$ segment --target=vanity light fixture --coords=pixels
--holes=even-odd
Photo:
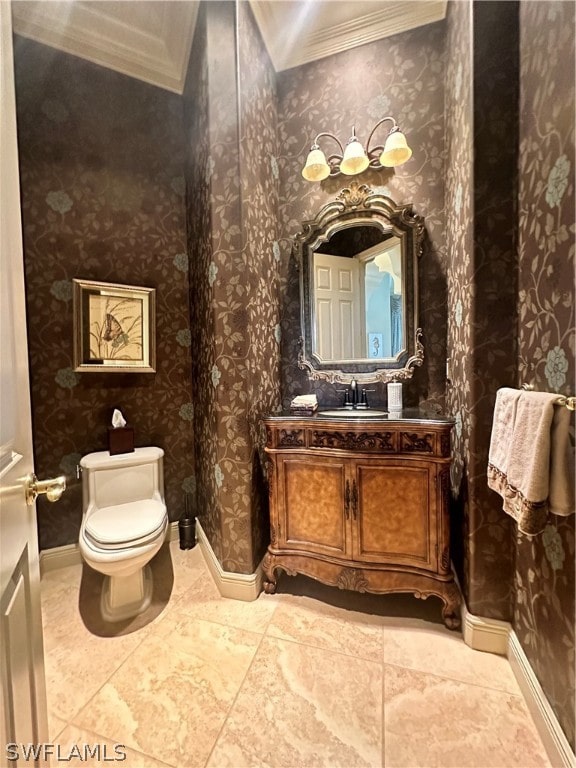
[[[356,175],[369,168],[393,167],[403,164],[411,157],[412,151],[408,145],[405,137],[392,117],[385,117],[376,123],[369,136],[365,149],[359,140],[353,127],[351,136],[344,148],[338,138],[331,133],[321,132],[315,138],[302,171],[302,176],[309,181],[321,181],[329,176],[335,176],[341,173],[348,175]],[[377,127],[390,120],[392,124],[384,146],[380,145],[371,148],[370,143]],[[332,154],[327,158],[317,142],[323,137],[329,138],[337,143],[340,149],[340,154]]]

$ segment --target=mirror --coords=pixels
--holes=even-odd
[[[313,220],[305,222],[295,241],[300,272],[301,330],[299,367],[307,370],[311,379],[350,384],[353,377],[361,382],[391,381],[411,378],[414,367],[423,363],[424,353],[418,321],[418,260],[421,254],[424,225],[422,217],[413,215],[409,205],[398,206],[388,197],[371,191],[367,186],[352,182],[349,188],[343,189],[336,198],[321,209]]]

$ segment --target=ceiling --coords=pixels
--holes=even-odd
[[[53,0],[12,0],[14,32],[173,92],[182,93],[192,44],[199,4],[199,0]],[[357,46],[442,19],[445,15],[447,0],[247,0],[250,5],[276,71],[282,71]]]

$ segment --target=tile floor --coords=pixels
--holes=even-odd
[[[447,630],[440,621],[440,602],[397,596],[381,597],[340,592],[300,577],[282,577],[277,595],[262,595],[252,604],[220,598],[198,547],[183,552],[174,540],[155,559],[156,601],[143,621],[119,628],[119,636],[110,636],[110,626],[98,622],[86,580],[100,578],[80,565],[49,572],[42,579],[46,666],[51,742],[59,744],[64,755],[75,745],[107,745],[106,762],[81,763],[113,766],[114,745],[123,744],[128,768],[257,768],[306,768],[407,767],[546,768],[550,765],[506,659],[470,650],[458,634]]]

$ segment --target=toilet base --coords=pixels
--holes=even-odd
[[[151,603],[153,582],[151,567],[147,565],[134,573],[127,576],[106,576],[101,595],[100,606],[102,616],[105,621],[113,623],[126,620],[135,617],[147,609]]]

